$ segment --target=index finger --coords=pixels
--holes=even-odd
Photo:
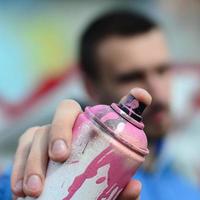
[[[72,129],[75,121],[77,117],[80,113],[82,111],[80,106],[76,101],[72,100],[63,100],[57,109],[54,117],[52,123],[49,135],[49,156],[52,160],[56,161],[61,162],[65,161],[68,157],[70,152],[71,141],[72,137]]]

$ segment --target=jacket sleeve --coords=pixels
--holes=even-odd
[[[1,175],[0,176],[0,200],[10,200],[12,199],[12,195],[11,191],[10,182],[11,172],[11,168],[9,168]]]

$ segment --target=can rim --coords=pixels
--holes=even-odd
[[[95,115],[90,108],[92,108],[88,106],[88,107],[85,108],[85,113],[104,129],[105,129],[107,133],[113,137],[119,142],[124,145],[132,151],[135,151],[133,152],[137,153],[142,156],[145,156],[149,154],[149,152],[148,148],[144,148],[138,147],[129,143],[121,137],[120,137],[116,134],[108,127],[99,120]]]

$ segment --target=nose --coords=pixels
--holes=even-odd
[[[164,98],[165,94],[163,97],[163,94],[167,88],[163,88],[165,87],[163,83],[164,80],[162,80],[162,76],[160,76],[156,74],[148,74],[146,77],[146,87],[147,91],[151,94],[153,101],[154,102],[158,102],[160,101]]]

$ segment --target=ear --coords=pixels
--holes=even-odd
[[[91,99],[95,102],[98,102],[99,97],[98,92],[99,94],[98,90],[99,91],[97,84],[98,83],[95,83],[95,81],[90,79],[89,77],[85,76],[83,76],[83,80],[85,87],[85,88],[87,92],[87,93]]]

